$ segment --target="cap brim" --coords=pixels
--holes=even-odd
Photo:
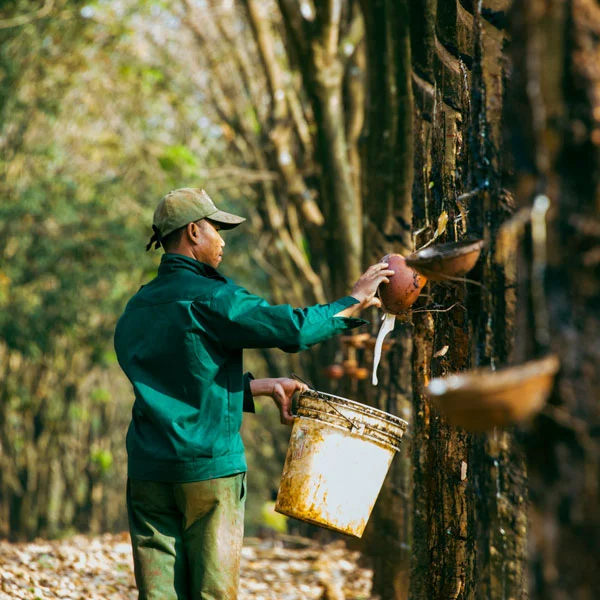
[[[222,229],[232,229],[243,223],[246,219],[230,213],[223,211],[218,211],[208,216],[205,218],[220,224]]]

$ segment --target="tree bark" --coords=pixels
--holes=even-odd
[[[583,600],[597,597],[600,589],[600,489],[598,485],[600,458],[600,410],[600,352],[597,341],[600,335],[600,92],[600,10],[596,2],[581,0],[559,3],[542,0],[516,3],[511,21],[514,80],[510,96],[512,142],[514,147],[516,203],[532,221],[519,246],[519,326],[517,330],[517,353],[522,361],[552,352],[558,355],[562,364],[550,401],[532,427],[525,432],[530,479],[531,509],[531,594],[533,598]]]
[[[389,3],[382,0],[364,4],[369,83],[363,185],[368,223],[368,254],[373,257],[391,251],[405,254],[426,243],[458,240],[469,234],[484,238],[487,244],[478,268],[468,276],[477,283],[442,285],[430,283],[396,332],[394,350],[389,353],[382,386],[369,396],[374,405],[403,415],[400,391],[412,394],[413,403],[410,429],[406,441],[412,453],[412,507],[397,500],[410,488],[396,470],[391,473],[375,509],[371,533],[364,543],[375,564],[374,592],[383,598],[491,598],[525,598],[526,494],[523,454],[513,434],[504,432],[475,436],[448,425],[423,393],[430,378],[480,365],[499,366],[510,359],[514,289],[510,263],[495,261],[495,229],[512,214],[511,195],[504,190],[505,168],[501,123],[506,70],[503,54],[505,5],[490,13],[487,1],[482,4],[482,15],[472,3],[449,2]],[[412,556],[409,595],[406,557]],[[405,533],[412,513],[412,536]],[[412,379],[404,363],[406,359],[412,367]],[[396,536],[395,545],[389,542],[390,532]]]

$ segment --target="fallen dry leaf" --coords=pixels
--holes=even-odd
[[[137,596],[133,574],[130,542],[128,533],[90,537],[80,535],[57,541],[38,540],[31,543],[13,544],[0,540],[0,599],[43,600],[134,600]],[[334,588],[339,597],[348,600],[371,600],[372,572],[358,565],[360,554],[347,549],[343,541],[322,545],[315,541],[286,535],[284,539],[263,540],[256,538],[247,538],[243,549],[240,593],[239,600],[305,600],[327,598]]]

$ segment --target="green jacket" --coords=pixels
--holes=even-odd
[[[265,348],[276,347],[288,352],[298,352],[366,321],[333,316],[358,301],[348,296],[330,304],[293,309],[288,305],[273,306],[230,281],[208,265],[182,255],[164,254],[157,277],[138,291],[129,302],[116,327],[115,348],[120,365],[132,384],[135,397],[127,440],[129,478],[177,482],[197,481],[235,474],[247,470],[240,430],[243,410],[254,411],[249,382],[252,376],[243,373],[242,352],[244,348]]]

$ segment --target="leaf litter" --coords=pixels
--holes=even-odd
[[[54,541],[37,540],[30,543],[11,543],[0,540],[0,599],[43,600],[132,600],[138,598],[133,575],[130,539],[127,533],[89,537],[81,535]],[[324,545],[314,540],[286,535],[284,539],[269,539],[247,538],[243,549],[239,600],[375,600],[371,595],[372,571],[362,566],[360,553],[347,548],[344,542],[340,540]]]

